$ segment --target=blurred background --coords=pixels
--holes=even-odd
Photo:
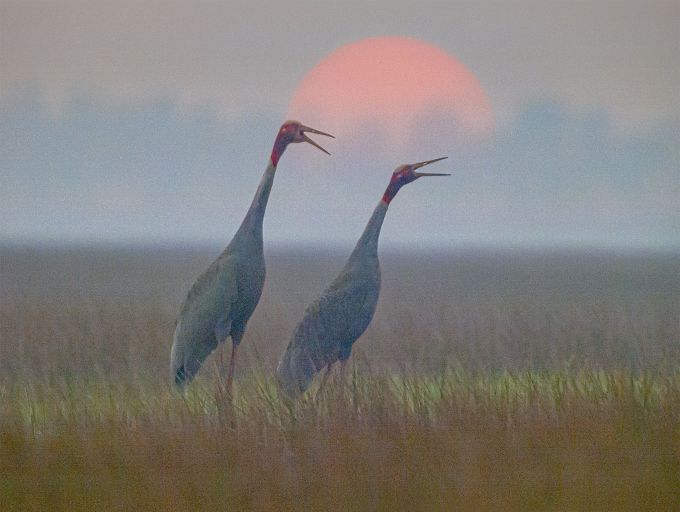
[[[283,6],[260,3],[206,3],[4,2],[0,6],[0,217],[3,360],[4,371],[154,375],[164,381],[174,317],[190,285],[227,243],[240,223],[260,179],[280,123],[290,115],[304,114],[303,122],[338,135],[336,140],[315,137],[334,154],[331,158],[306,144],[291,145],[280,163],[265,222],[265,248],[269,270],[263,300],[252,320],[241,371],[248,372],[261,363],[272,369],[303,309],[337,273],[384,189],[395,165],[450,155],[431,170],[452,173],[451,178],[419,181],[401,192],[392,205],[380,238],[384,289],[374,323],[358,347],[371,346],[369,362],[436,372],[453,363],[472,369],[580,366],[650,369],[676,365],[679,347],[680,211],[680,70],[677,2],[462,2],[443,9],[440,3],[351,3],[335,6],[301,2]],[[370,103],[354,88],[363,76],[332,75],[343,49],[364,38],[393,35],[414,38],[432,46],[433,70],[409,56],[409,47],[396,45],[396,72],[371,55],[365,73],[378,69],[410,84],[414,74],[430,76],[431,94],[452,94],[439,74],[450,62],[475,92],[472,111],[490,127],[483,135],[450,127],[468,122],[456,102],[452,117],[391,82]],[[361,64],[364,48],[348,60]]]
[[[0,0],[0,510],[344,510],[670,510],[677,507],[680,372],[680,1],[610,0],[569,2],[556,0],[272,2]],[[226,399],[213,354],[185,395],[175,393],[167,374],[176,314],[191,285],[229,242],[250,204],[281,122],[291,116],[338,137],[334,140],[315,137],[333,156],[302,144],[292,145],[280,161],[264,224],[267,282],[238,354],[234,402]],[[382,293],[374,319],[353,349],[347,385],[333,376],[319,400],[315,390],[293,408],[278,399],[272,371],[304,309],[338,273],[397,165],[450,156],[427,170],[453,176],[414,182],[392,202],[381,236]],[[428,62],[395,43],[384,59],[361,52],[352,55],[360,71],[344,81],[338,70],[355,43],[380,36],[397,36],[431,45]],[[362,85],[362,80],[385,85],[389,102]],[[432,85],[433,103],[421,95],[420,79]],[[453,90],[444,68],[456,70]]]
[[[680,245],[680,74],[679,3],[672,1],[537,2],[461,2],[443,9],[439,2],[351,2],[335,5],[306,2],[276,5],[260,2],[3,2],[0,6],[0,240],[5,242],[209,244],[223,247],[237,228],[256,188],[280,123],[289,115],[289,104],[307,73],[336,49],[369,36],[396,35],[422,39],[459,60],[477,79],[488,98],[496,124],[492,134],[479,144],[458,143],[448,138],[437,115],[423,111],[400,144],[390,144],[368,119],[357,121],[355,137],[327,142],[332,158],[309,147],[293,146],[282,161],[264,227],[268,247],[322,244],[348,248],[356,240],[396,165],[446,155],[451,158],[435,170],[454,173],[445,183],[418,183],[400,195],[384,227],[383,245],[399,247],[606,247],[618,249],[677,249]],[[333,133],[334,118],[316,128]]]

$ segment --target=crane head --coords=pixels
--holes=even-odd
[[[330,153],[309,137],[306,133],[312,133],[329,137],[336,138],[332,135],[304,125],[298,121],[290,120],[283,123],[278,133],[272,154],[272,162],[276,165],[278,160],[288,144],[306,142],[310,144],[329,155]]]
[[[417,169],[442,160],[449,157],[442,157],[436,159],[410,164],[405,164],[397,167],[392,175],[389,185],[383,197],[383,201],[389,204],[391,200],[402,186],[412,182],[421,177],[436,176],[450,176],[450,173],[435,173],[417,172]]]

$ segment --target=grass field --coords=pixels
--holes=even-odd
[[[326,388],[291,406],[279,399],[272,377],[274,365],[304,307],[340,269],[343,253],[278,250],[268,255],[268,280],[263,298],[249,325],[238,365],[235,401],[230,405],[221,389],[212,357],[184,397],[169,388],[169,354],[175,313],[185,291],[216,252],[209,249],[4,247],[1,251],[0,356],[0,510],[251,510],[680,510],[680,256],[676,254],[622,254],[574,252],[523,252],[400,253],[383,251],[383,291],[374,322],[358,344],[344,374],[336,372]]]

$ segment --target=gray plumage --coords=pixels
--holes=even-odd
[[[281,387],[288,396],[296,396],[305,391],[311,382],[315,373],[337,361],[344,361],[349,357],[353,343],[362,335],[372,320],[376,307],[380,290],[380,271],[377,249],[379,232],[388,206],[382,202],[376,208],[362,236],[341,272],[316,301],[306,309],[303,319],[297,326],[287,349],[281,359],[277,369],[277,377]]]
[[[238,346],[244,334],[246,325],[260,298],[264,284],[266,271],[263,250],[262,224],[268,198],[274,178],[275,168],[271,163],[266,170],[250,208],[239,229],[229,245],[197,280],[190,290],[182,305],[175,330],[171,355],[171,371],[175,384],[182,386],[193,378],[203,362],[216,347],[230,336],[234,345]]]
[[[329,369],[334,362],[347,360],[351,354],[352,346],[368,327],[373,317],[379,296],[381,279],[378,255],[378,242],[381,229],[389,203],[402,186],[422,176],[443,175],[431,173],[416,173],[415,169],[442,159],[436,159],[398,167],[394,173],[386,191],[376,208],[342,271],[320,296],[306,309],[302,321],[297,325],[287,348],[280,360],[277,369],[277,380],[282,391],[291,398],[298,396],[308,388],[315,374],[325,367]]]
[[[247,323],[258,303],[264,286],[266,270],[263,249],[263,219],[279,159],[290,143],[306,142],[329,154],[326,150],[307,136],[305,131],[331,137],[331,135],[303,125],[296,121],[286,121],[281,127],[275,141],[269,162],[250,207],[237,232],[227,247],[193,285],[182,305],[175,329],[171,354],[171,378],[177,386],[182,387],[194,377],[209,354],[230,336],[232,341],[232,352],[226,389],[230,395],[236,351],[244,335]]]

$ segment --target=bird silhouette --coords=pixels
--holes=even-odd
[[[293,398],[303,393],[309,386],[315,374],[323,368],[327,368],[322,385],[328,376],[332,365],[337,361],[345,362],[349,357],[354,343],[364,332],[370,323],[375,311],[380,291],[380,268],[377,250],[380,231],[390,203],[402,186],[426,176],[448,176],[449,174],[415,172],[420,168],[448,157],[399,166],[392,175],[389,184],[343,269],[317,300],[309,305],[301,322],[297,325],[287,348],[281,357],[277,369],[277,379],[280,387],[286,396]]]
[[[232,348],[227,379],[227,391],[231,397],[233,375],[238,347],[243,337],[247,323],[256,307],[261,295],[265,279],[265,263],[263,251],[263,219],[279,159],[289,144],[306,142],[326,153],[330,154],[305,134],[310,133],[333,137],[329,134],[303,125],[296,121],[286,121],[281,127],[276,138],[269,161],[249,209],[238,230],[227,247],[196,281],[191,288],[181,307],[175,328],[171,353],[171,380],[182,389],[197,373],[203,362],[216,347],[231,336]],[[223,366],[220,352],[220,366]]]

